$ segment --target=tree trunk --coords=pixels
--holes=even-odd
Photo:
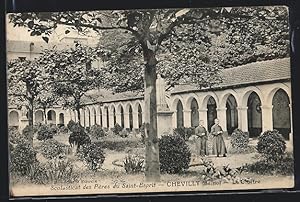
[[[44,123],[47,124],[47,119],[46,108],[43,108],[44,118]]]
[[[160,175],[159,152],[158,142],[157,127],[157,118],[156,95],[156,64],[157,62],[154,53],[149,51],[146,55],[147,55],[146,61],[147,62],[144,73],[144,87],[145,85],[144,99],[145,109],[144,107],[145,119],[145,133],[146,139],[145,143],[146,143],[145,173],[146,181],[160,181]]]

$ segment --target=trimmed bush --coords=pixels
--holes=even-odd
[[[92,143],[93,144],[85,145],[81,148],[77,154],[78,155],[80,159],[84,161],[86,166],[91,170],[96,171],[101,167],[105,159],[104,153],[100,146],[98,144]]]
[[[68,130],[72,131],[74,125],[75,127],[76,123],[76,122],[72,120],[70,120],[67,125]]]
[[[59,126],[58,131],[61,133],[68,133],[69,130],[68,129],[66,126],[62,125],[63,126]]]
[[[117,122],[114,127],[113,126],[112,130],[115,135],[119,135],[119,134],[123,129]]]
[[[67,152],[68,148],[68,146],[53,139],[49,139],[42,143],[42,144],[40,148],[41,149],[41,153],[45,158],[50,159],[60,158],[65,156]]]
[[[98,139],[105,136],[106,135],[105,131],[100,127],[102,126],[95,124],[97,125],[93,125],[90,130],[90,133],[88,134],[92,135],[90,136],[95,138]]]
[[[124,128],[120,133],[119,132],[120,137],[125,138],[129,136],[129,134],[128,130]]]
[[[22,143],[22,144],[15,145],[17,146],[11,151],[10,160],[10,168],[12,172],[15,172],[23,176],[29,173],[30,167],[31,165],[37,161],[36,156],[36,152],[33,148],[29,143]]]
[[[124,165],[125,172],[129,174],[133,174],[141,172],[144,168],[144,159],[138,155],[127,155],[125,158],[124,163],[123,161]]]
[[[76,145],[78,149],[83,145],[85,144],[89,144],[91,143],[91,139],[90,138],[86,133],[83,127],[78,123],[76,123],[72,128],[71,130],[72,132],[69,137],[69,142],[71,146],[75,146]]]
[[[189,166],[191,158],[191,153],[188,146],[183,138],[182,138],[178,135],[165,135],[167,136],[162,136],[162,137],[159,141],[159,151],[160,165],[160,169],[162,172],[174,174],[175,173],[179,173],[189,168]]]
[[[180,128],[175,128],[174,130],[174,134],[178,135],[184,139],[185,141],[186,139],[186,131],[184,127],[178,127]]]
[[[246,150],[247,150],[249,142],[249,133],[247,132],[243,132],[243,131],[239,129],[235,129],[231,135],[231,139],[230,142],[233,148],[238,151],[242,152]]]
[[[37,135],[37,139],[41,141],[46,141],[44,140],[52,139],[55,133],[56,132],[54,128],[47,125],[41,125],[38,130]]]
[[[277,130],[272,130],[274,131],[267,131],[262,134],[258,137],[257,150],[267,161],[279,161],[282,159],[285,152],[286,146],[286,144],[283,137]]]

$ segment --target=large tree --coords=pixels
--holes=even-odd
[[[100,85],[101,72],[99,68],[92,65],[92,63],[98,59],[98,55],[101,55],[101,51],[97,49],[83,45],[77,42],[72,48],[60,50],[51,49],[49,50],[45,50],[38,60],[39,65],[45,70],[44,75],[45,79],[43,85],[49,87],[49,91],[51,90],[56,97],[58,97],[64,107],[70,108],[76,110],[79,122],[80,124],[80,110],[83,106],[82,97],[90,90],[94,89]],[[39,98],[39,104],[45,104],[55,101],[54,97],[50,97],[46,95]],[[42,106],[46,108],[46,105]]]
[[[16,25],[28,27],[32,35],[41,35],[45,41],[48,41],[48,37],[59,24],[70,26],[82,32],[93,30],[97,32],[101,35],[105,31],[117,30],[126,32],[130,34],[129,46],[128,53],[133,51],[137,54],[132,54],[130,58],[136,56],[142,58],[143,63],[140,65],[140,59],[128,60],[127,62],[135,61],[136,64],[134,73],[143,72],[142,79],[136,79],[139,83],[130,84],[133,88],[137,89],[141,87],[141,82],[144,82],[145,122],[146,146],[146,164],[145,175],[147,180],[160,180],[157,129],[156,87],[155,85],[157,68],[167,76],[171,72],[176,72],[173,77],[168,81],[177,80],[183,77],[192,82],[196,82],[199,87],[206,87],[211,84],[202,79],[202,73],[205,68],[220,68],[216,65],[218,58],[214,59],[208,55],[202,55],[202,50],[207,50],[210,46],[212,38],[210,34],[214,35],[218,35],[222,30],[220,25],[232,23],[232,26],[238,26],[237,32],[232,30],[232,33],[239,34],[239,30],[243,30],[242,26],[244,23],[251,22],[254,28],[262,22],[267,22],[266,26],[286,20],[286,11],[275,13],[272,8],[265,8],[261,7],[248,10],[241,8],[189,9],[172,9],[116,11],[70,12],[46,13],[29,13],[15,14],[10,16],[11,21]],[[218,49],[224,56],[230,49],[223,46],[224,50]],[[160,70],[160,66],[165,67],[168,63],[169,58],[172,62],[169,68]],[[123,71],[129,67],[134,67],[123,64],[121,68]],[[242,55],[243,49],[235,51],[236,54]],[[226,43],[231,44],[231,38],[236,36],[230,36]],[[244,46],[240,45],[237,47],[247,48],[247,42]],[[126,88],[124,86],[116,90],[122,91]],[[160,64],[159,59],[164,59]],[[285,8],[279,8],[279,10],[285,10]],[[181,71],[175,71],[177,67]],[[205,78],[211,78],[211,74]],[[261,13],[255,11],[266,11]],[[184,70],[186,66],[188,71]],[[114,76],[123,74],[119,73]],[[123,58],[122,62],[126,62]]]
[[[29,126],[33,126],[33,122],[34,102],[37,97],[40,93],[40,85],[43,79],[41,69],[38,64],[36,60],[31,61],[27,60],[20,59],[16,59],[8,62],[8,93],[9,99],[13,102],[17,100],[15,103],[26,106],[28,113]]]

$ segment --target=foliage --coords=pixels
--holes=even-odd
[[[34,141],[33,140],[34,133],[33,128],[33,127],[28,125],[23,129],[22,133],[23,137],[30,142]]]
[[[28,174],[31,165],[37,161],[36,156],[36,152],[33,148],[29,143],[21,143],[23,144],[19,144],[11,151],[10,156],[11,163],[10,164],[10,168],[12,172],[15,172],[21,175],[25,175]]]
[[[8,127],[8,131],[9,139],[10,143],[15,144],[19,144],[25,141],[27,140],[24,140],[24,136],[20,134],[19,130],[17,128],[13,127]]]
[[[46,140],[42,143],[40,149],[41,147],[41,153],[45,158],[50,159],[60,158],[66,155],[68,148],[69,147],[62,143],[61,143],[54,139],[50,139]]]
[[[58,131],[61,133],[68,133],[68,131],[69,131],[67,127],[63,125],[62,125],[58,127]]]
[[[117,122],[114,127],[113,126],[112,130],[115,135],[119,135],[120,133],[123,129]]]
[[[92,136],[90,137],[95,137],[96,139],[100,139],[100,138],[105,136],[106,134],[104,130],[102,129],[100,125],[95,124],[95,125],[92,126],[90,130],[90,133],[88,133]]]
[[[138,155],[127,155],[123,163],[124,163],[124,168],[127,174],[133,174],[141,172],[144,168],[144,159]]]
[[[125,138],[129,136],[129,131],[125,128],[123,129],[121,129],[123,130],[119,132],[120,137]]]
[[[67,126],[67,127],[71,132],[73,130],[73,126],[77,125],[76,124],[76,122],[71,119],[68,123]]]
[[[91,142],[90,138],[86,133],[84,129],[80,124],[81,123],[77,123],[72,127],[70,136],[69,137],[69,142],[71,145],[72,146],[76,145],[78,149],[83,145],[88,144],[92,143]]]
[[[56,130],[52,127],[48,125],[41,125],[38,130],[37,135],[37,139],[41,141],[46,141],[44,140],[52,139],[54,134],[56,133]]]
[[[107,149],[117,151],[123,151],[127,148],[134,148],[143,147],[139,138],[135,138],[131,137],[132,138],[126,137],[128,138],[123,138],[119,136],[112,135],[108,135],[100,139],[98,143],[97,141],[96,144],[98,144],[100,148],[105,149]]]
[[[180,136],[185,140],[188,140],[191,136],[195,134],[194,128],[192,127],[178,127],[180,128],[175,128],[174,131],[174,133]]]
[[[176,135],[165,135],[167,136],[162,136],[162,137],[159,141],[159,152],[160,166],[160,170],[163,172],[174,174],[175,173],[179,173],[186,169],[188,169],[190,163],[191,157],[191,153],[188,146],[185,142],[180,136]]]
[[[228,165],[220,167],[219,168],[215,166],[213,162],[211,160],[203,159],[202,158],[204,168],[201,176],[204,184],[212,183],[216,182],[223,183],[239,183],[240,180],[239,175],[244,171],[245,171],[244,167],[234,168],[230,168],[230,166]],[[244,183],[245,182],[252,179],[243,179]]]
[[[92,144],[85,145],[81,148],[77,154],[85,163],[90,170],[96,171],[101,168],[102,165],[105,159],[104,153],[102,149],[99,145],[99,144],[92,143]]]
[[[38,162],[36,162],[31,165],[30,166],[29,173],[28,171],[28,176],[31,182],[37,184],[47,184],[49,179],[47,173],[47,171],[44,166],[40,165],[42,164]]]
[[[251,172],[263,175],[269,174],[273,175],[277,174],[286,175],[293,175],[294,173],[294,159],[292,155],[290,154],[285,154],[283,158],[280,160],[276,162],[272,161],[267,161],[264,159],[258,161],[252,164],[248,164],[244,165],[244,169],[248,171],[249,172]]]
[[[241,130],[237,128],[238,129],[235,129],[231,135],[231,139],[230,142],[232,146],[232,147],[241,152],[247,149],[248,148],[249,140],[249,134],[248,132],[244,132]]]
[[[257,150],[267,161],[278,161],[282,159],[285,152],[286,146],[286,145],[285,141],[283,137],[277,130],[272,130],[274,131],[266,131],[258,137]]]

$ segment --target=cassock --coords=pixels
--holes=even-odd
[[[198,126],[198,128],[197,126],[195,130],[195,134],[197,137],[196,142],[197,154],[202,156],[204,155],[208,155],[207,140],[208,139],[207,136],[207,130],[202,126]]]
[[[223,134],[223,131],[220,125],[215,125],[217,124],[213,125],[211,129],[211,133],[213,136],[213,143],[212,154],[215,155],[223,155],[227,153],[227,151],[224,140],[222,134]],[[218,132],[222,132],[222,133],[218,133]]]

